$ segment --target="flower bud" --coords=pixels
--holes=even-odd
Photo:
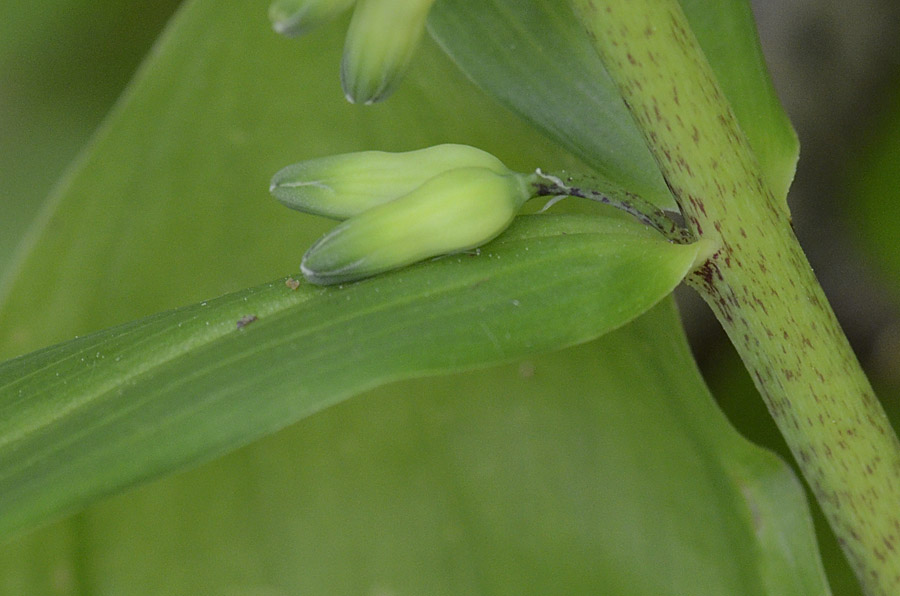
[[[446,171],[462,167],[483,167],[501,174],[510,173],[501,161],[489,153],[468,145],[444,144],[423,149],[401,153],[369,151],[317,158],[288,166],[276,173],[271,182],[270,191],[282,204],[296,210],[341,220],[351,217],[373,207],[407,194],[428,180]]]
[[[355,7],[345,42],[341,71],[341,81],[346,98],[352,103],[371,104],[388,97],[404,73],[423,33],[428,12],[434,0],[360,0]]]
[[[533,176],[515,173],[500,174],[490,169],[479,167],[466,167],[450,170],[436,176],[404,196],[366,211],[342,223],[314,244],[304,256],[300,270],[311,283],[326,285],[354,281],[401,267],[435,256],[467,250],[488,242],[506,229],[519,209],[531,196]]]
[[[277,33],[290,37],[296,37],[307,33],[313,29],[330,21],[351,7],[356,0],[275,0],[269,7],[269,17],[273,28]]]

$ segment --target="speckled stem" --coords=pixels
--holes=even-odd
[[[571,0],[597,50],[638,123],[691,229],[699,237],[714,241],[719,249],[689,280],[713,310],[739,352],[868,594],[890,596],[900,595],[900,445],[850,347],[792,231],[788,215],[764,182],[759,166],[690,29],[677,0]]]

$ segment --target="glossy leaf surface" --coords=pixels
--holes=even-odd
[[[630,321],[672,291],[693,264],[698,247],[672,244],[646,233],[641,225],[587,216],[529,216],[479,252],[448,257],[344,287],[322,289],[306,284],[293,291],[282,281],[141,320],[14,359],[0,367],[0,535],[142,480],[226,452],[367,388],[396,379],[482,367],[586,341]]]
[[[674,203],[636,125],[566,0],[445,0],[437,4],[430,20],[430,31],[452,58],[476,83],[592,166],[610,185],[637,193],[661,207],[674,208]],[[784,201],[794,174],[798,153],[798,141],[773,89],[758,42],[752,13],[746,0],[682,0],[682,6],[755,153],[775,196]]]
[[[337,405],[273,436],[194,471],[175,476],[105,502],[68,521],[43,530],[0,551],[0,567],[7,585],[29,587],[6,593],[27,594],[51,587],[62,593],[271,593],[356,594],[382,591],[400,594],[544,594],[563,589],[568,593],[641,595],[826,594],[800,490],[782,462],[744,441],[727,424],[701,385],[670,302],[599,342],[474,373],[390,385]]]
[[[192,1],[186,4],[77,168],[60,188],[43,230],[8,284],[0,321],[1,350],[12,355],[239,288],[257,287],[199,306],[160,315],[25,357],[49,365],[57,350],[112,342],[61,363],[59,388],[78,383],[106,390],[105,401],[32,400],[27,412],[11,406],[7,425],[31,416],[49,423],[0,437],[30,447],[7,460],[13,466],[57,464],[56,473],[30,480],[50,487],[21,502],[32,511],[81,506],[123,482],[141,482],[181,463],[210,458],[228,446],[209,439],[240,427],[253,429],[230,445],[270,432],[322,405],[373,384],[412,374],[451,369],[511,361],[504,367],[392,384],[322,411],[272,436],[201,467],[122,494],[0,548],[0,591],[11,594],[292,593],[591,593],[820,594],[825,591],[801,494],[782,464],[740,440],[719,415],[697,376],[670,304],[595,343],[544,356],[521,355],[585,340],[602,330],[586,324],[600,315],[630,316],[600,309],[611,286],[560,267],[540,267],[543,287],[515,275],[514,252],[444,259],[321,295],[258,284],[296,270],[301,253],[330,223],[283,210],[265,192],[271,175],[284,165],[310,157],[366,149],[407,150],[441,142],[464,142],[489,150],[515,169],[577,167],[579,163],[479,94],[429,45],[415,59],[412,72],[389,102],[370,109],[343,104],[337,76],[344,22],[300,40],[282,40],[270,32],[264,3]],[[396,314],[357,311],[356,325],[341,314],[316,322],[294,315],[313,302],[330,313],[347,313],[345,302],[377,303],[365,288],[384,292],[453,268],[506,276],[503,288],[471,283],[433,296],[436,304],[474,310],[458,293],[468,287],[493,311],[431,328],[424,322],[453,314],[401,301]],[[548,264],[575,255],[604,235],[591,233],[523,240],[522,249],[543,246]],[[507,294],[510,285],[537,292],[578,284],[540,304]],[[591,271],[610,266],[632,271],[643,254],[638,250],[616,263],[578,257]],[[334,368],[298,371],[293,359],[331,345],[316,357]],[[511,328],[517,317],[540,308],[543,327]],[[439,343],[454,337],[473,349],[436,355]],[[54,447],[35,440],[41,431],[64,429]],[[286,393],[270,404],[255,394],[281,385]],[[378,343],[381,360],[370,362],[354,352]],[[441,334],[426,351],[412,330]],[[36,484],[11,482],[8,495],[26,495]],[[319,380],[314,393],[289,381],[301,377]],[[274,350],[296,325],[308,333]],[[639,233],[624,235],[634,248],[649,241]],[[16,383],[41,370],[16,369]],[[237,330],[237,322],[251,313],[258,319]]]

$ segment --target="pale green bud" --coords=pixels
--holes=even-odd
[[[467,250],[488,242],[506,229],[520,208],[531,197],[533,176],[515,173],[501,174],[487,168],[469,167],[447,171],[431,179],[405,196],[366,211],[342,223],[314,244],[304,256],[300,270],[311,283],[325,285],[354,281],[440,255]]]
[[[418,150],[399,153],[368,151],[317,158],[288,166],[276,173],[271,182],[270,191],[275,198],[288,207],[301,211],[340,220],[351,217],[371,208],[407,194],[428,180],[446,171],[462,167],[483,167],[502,174],[510,172],[501,161],[489,153],[467,145],[443,144]]]
[[[342,86],[346,97],[351,103],[371,104],[386,98],[392,91],[404,73],[423,33],[428,12],[434,0],[360,0],[355,7],[345,42],[341,71]]]
[[[329,22],[351,7],[356,0],[275,0],[269,7],[269,17],[273,28],[277,33],[290,37],[300,36],[319,26]]]

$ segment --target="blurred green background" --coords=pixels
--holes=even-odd
[[[0,2],[0,206],[0,271],[5,270],[12,253],[29,224],[38,213],[43,200],[110,109],[179,2],[171,0],[129,2],[69,0],[36,3],[19,0]]]
[[[900,249],[895,230],[900,228],[900,4],[893,0],[865,0],[849,5],[831,0],[753,0],[763,45],[776,87],[801,138],[801,160],[789,199],[797,232],[844,327],[896,426],[900,416]],[[67,0],[39,3],[11,0],[0,4],[0,272],[7,269],[29,225],[39,214],[44,199],[112,106],[179,2],[172,0],[130,2]],[[695,353],[715,395],[738,429],[751,439],[791,458],[723,333],[703,305],[685,290],[678,294]],[[820,516],[817,521],[834,594],[860,593]]]

